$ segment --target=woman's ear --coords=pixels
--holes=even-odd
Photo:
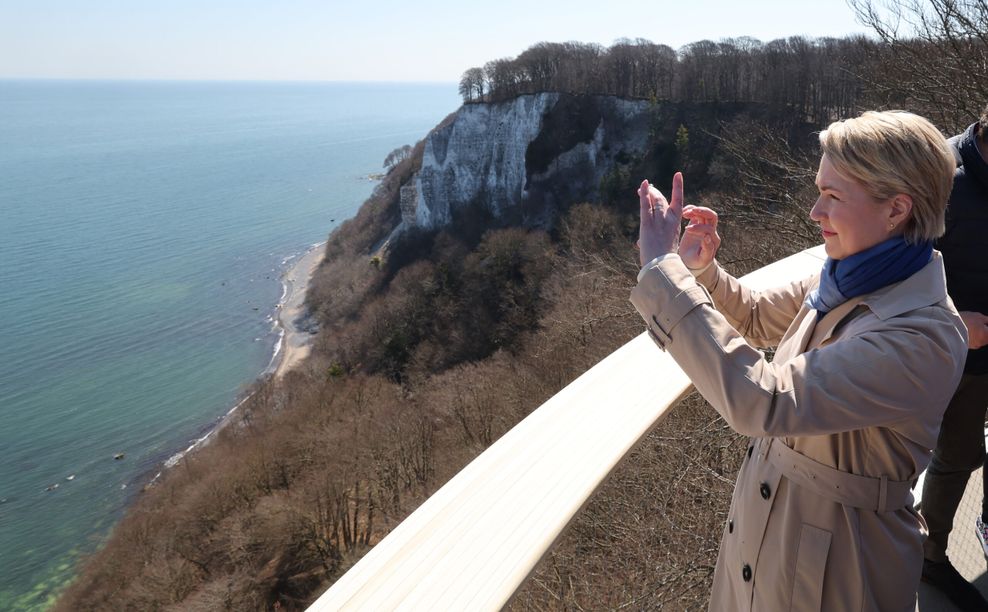
[[[905,223],[910,218],[913,204],[913,201],[910,195],[900,193],[891,198],[889,216],[889,221],[891,225],[898,227]]]

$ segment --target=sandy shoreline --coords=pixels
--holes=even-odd
[[[302,362],[309,353],[313,334],[298,325],[305,313],[305,299],[309,284],[315,271],[324,258],[326,243],[322,242],[313,246],[281,276],[281,280],[284,286],[284,293],[277,307],[277,322],[282,334],[278,344],[277,352],[273,355],[271,363],[261,377],[273,372],[274,378],[280,378],[287,372]],[[184,450],[174,454],[164,461],[164,469],[171,468],[190,452],[207,443],[214,434],[231,422],[240,407],[250,396],[242,398],[222,417],[205,431],[204,435],[194,441]],[[153,484],[163,473],[158,471],[150,480],[149,484]]]
[[[274,376],[279,379],[288,371],[295,367],[308,355],[313,334],[307,329],[298,326],[305,314],[305,300],[309,284],[315,271],[324,258],[325,252],[325,243],[321,243],[309,249],[281,278],[285,288],[285,294],[278,310],[277,318],[283,333],[279,351],[275,358],[277,365],[274,369]]]

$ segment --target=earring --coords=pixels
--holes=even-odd
[[[895,226],[895,224],[894,223],[890,223],[889,226],[889,230],[893,230]]]

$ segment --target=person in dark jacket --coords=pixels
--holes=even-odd
[[[921,511],[928,525],[929,536],[924,545],[923,581],[939,589],[963,610],[988,610],[988,604],[973,585],[967,582],[951,564],[946,554],[947,544],[957,508],[972,472],[986,464],[984,427],[988,400],[988,253],[985,248],[988,244],[988,105],[979,121],[948,141],[958,163],[946,214],[946,232],[936,243],[936,248],[943,254],[948,291],[969,332],[969,350],[962,380],[945,412],[936,448],[924,481]],[[983,498],[981,515],[976,519],[975,532],[988,559],[988,495]],[[983,471],[984,492],[988,493],[988,468]]]

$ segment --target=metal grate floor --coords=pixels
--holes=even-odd
[[[950,536],[947,553],[952,563],[964,577],[976,585],[984,596],[988,597],[988,567],[979,542],[975,534],[975,520],[981,509],[983,490],[981,469],[973,473],[955,517],[954,526]],[[943,594],[921,582],[918,593],[916,610],[923,612],[954,612],[958,610]],[[921,484],[916,488],[921,491]]]

